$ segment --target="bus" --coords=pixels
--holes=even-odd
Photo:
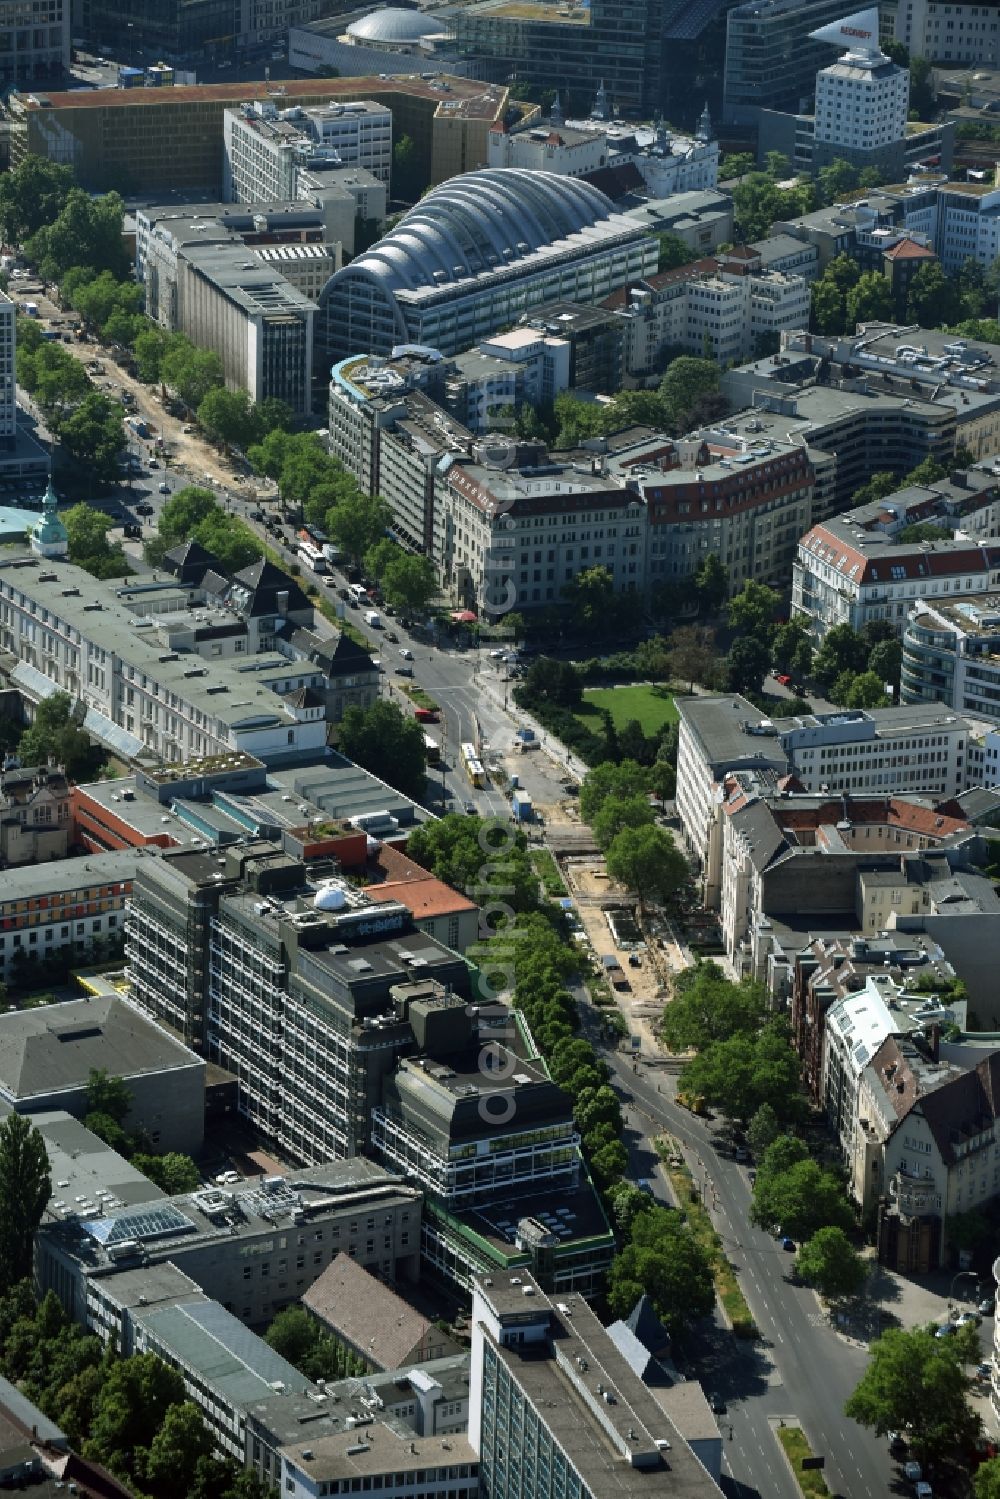
[[[461,745],[461,758],[464,770],[471,784],[478,789],[485,786],[485,775],[482,764],[476,753],[475,746],[469,742]]]
[[[428,766],[436,766],[440,764],[441,758],[441,750],[437,741],[431,735],[424,733],[424,739],[426,762]]]
[[[329,571],[327,561],[321,549],[311,542],[301,541],[298,548],[298,556],[304,565],[317,574],[325,574]]]

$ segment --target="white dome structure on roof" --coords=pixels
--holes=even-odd
[[[428,37],[436,37],[445,34],[447,29],[442,21],[417,11],[398,7],[388,6],[372,11],[353,22],[346,28],[346,36],[357,44],[378,45],[389,47],[417,43]]]
[[[318,889],[313,901],[314,908],[323,911],[334,912],[343,910],[347,903],[347,898],[344,890],[341,885],[335,882],[329,882],[324,884]]]
[[[449,355],[515,320],[531,306],[558,299],[587,302],[655,269],[658,249],[639,221],[618,213],[604,192],[580,180],[543,171],[496,167],[464,174],[442,183],[413,207],[388,234],[331,278],[321,296],[328,350],[337,357],[365,353],[388,354],[396,343],[421,343]],[[473,316],[459,320],[455,303],[473,303]]]

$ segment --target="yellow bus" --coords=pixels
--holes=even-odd
[[[485,774],[481,763],[476,753],[475,746],[469,742],[461,745],[461,760],[467,776],[470,782],[474,787],[481,788],[485,785]]]

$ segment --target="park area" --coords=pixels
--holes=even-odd
[[[637,720],[645,735],[652,737],[666,724],[676,722],[678,717],[671,690],[654,684],[642,684],[617,687],[584,689],[582,704],[575,710],[576,717],[588,728],[595,731],[600,730],[600,715],[605,710],[610,713],[616,731],[621,731],[631,720]]]

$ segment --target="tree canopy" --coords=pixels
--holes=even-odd
[[[625,1317],[642,1294],[649,1294],[659,1318],[672,1333],[680,1332],[695,1319],[710,1312],[714,1306],[715,1294],[711,1265],[707,1255],[685,1224],[681,1214],[671,1209],[654,1206],[633,1216],[630,1237],[613,1263],[609,1278],[609,1305],[616,1316]]]
[[[684,1068],[681,1075],[682,1085],[687,1094],[700,1094],[709,1103],[719,1107],[730,1118],[747,1120],[765,1103],[769,1104],[780,1119],[799,1118],[803,1107],[800,1085],[800,1063],[788,1040],[787,1029],[781,1021],[771,1020],[752,1034],[739,1033],[708,1042]]]
[[[34,1237],[51,1194],[51,1174],[44,1138],[28,1117],[12,1112],[0,1122],[0,1201],[4,1205],[0,1217],[0,1289],[7,1292],[14,1284],[31,1276]]]
[[[63,766],[70,779],[82,781],[92,778],[103,764],[104,752],[93,745],[82,727],[86,709],[82,703],[73,703],[68,694],[59,691],[37,703],[31,725],[22,734],[18,747],[18,755],[23,765],[44,765],[50,760]]]
[[[353,705],[346,710],[339,726],[339,744],[344,754],[406,795],[418,796],[423,793],[426,764],[426,748],[423,728],[416,719],[402,711],[395,703],[382,699],[365,709]]]
[[[845,1414],[884,1437],[889,1430],[906,1430],[908,1443],[922,1462],[937,1460],[973,1443],[981,1427],[967,1400],[971,1386],[965,1370],[957,1338],[936,1338],[932,1330],[918,1329],[908,1331],[892,1328],[869,1345],[869,1361],[862,1378],[846,1404]]]
[[[801,1279],[818,1290],[826,1300],[848,1299],[859,1294],[865,1282],[867,1271],[866,1263],[853,1247],[844,1230],[838,1226],[829,1226],[818,1229],[800,1248],[796,1260],[797,1271]]]
[[[747,979],[735,983],[728,980],[719,965],[710,961],[702,961],[678,975],[674,982],[674,997],[664,1009],[661,1033],[672,1051],[700,1050],[716,1042],[738,1035],[753,1036],[759,1029],[767,1009],[767,995],[764,985]]]

